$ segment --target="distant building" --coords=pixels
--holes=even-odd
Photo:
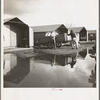
[[[29,47],[33,46],[33,41],[34,43],[33,38],[33,30],[26,24],[19,19],[20,18],[14,17],[16,18],[5,19],[4,21],[3,36],[3,41],[5,49],[7,47]]]
[[[87,31],[85,27],[71,27],[73,28],[68,28],[69,32],[70,30],[74,30],[72,31],[75,32],[79,39],[79,41],[86,41],[87,39]]]
[[[86,31],[88,32],[88,40],[91,40],[91,33],[93,36],[92,40],[96,40],[96,30],[90,30]]]
[[[59,43],[67,41],[66,34],[67,36],[68,30],[63,24],[59,24],[57,25],[50,25],[40,26],[36,26],[32,27],[32,28],[34,32],[34,39],[35,43],[38,42],[39,44],[46,45],[52,42],[53,40],[52,41],[52,36],[55,35],[56,37],[56,42],[58,43],[59,41]]]

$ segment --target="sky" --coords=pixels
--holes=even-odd
[[[97,29],[98,27],[98,0],[4,0],[4,17],[2,18],[7,18],[16,17],[20,18],[20,19],[30,26],[46,25],[51,24],[64,24],[68,27],[79,27],[83,26],[87,28],[85,29]]]

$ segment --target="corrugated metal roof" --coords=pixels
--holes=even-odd
[[[74,30],[72,31],[78,33],[84,28],[86,27],[71,27],[73,28],[67,28],[70,30]]]
[[[88,30],[88,33],[96,33],[96,30]]]
[[[7,22],[14,23],[23,24],[28,25],[26,24],[18,18],[16,17],[13,18],[10,18],[4,19],[4,23],[9,23]]]
[[[56,30],[63,25],[64,26],[63,24],[59,24],[55,25],[50,25],[40,26],[36,26],[32,27],[33,31],[36,32],[51,32]],[[65,28],[67,29],[66,26]]]

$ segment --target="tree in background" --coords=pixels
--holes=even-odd
[[[58,33],[54,31],[54,32],[51,33],[51,36],[54,42],[54,49],[56,49],[56,38],[58,34]]]
[[[51,36],[53,40],[54,44],[54,49],[56,49],[56,38],[58,34],[55,30],[54,32],[49,32],[45,35],[47,36]]]

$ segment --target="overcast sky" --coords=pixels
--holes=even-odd
[[[98,0],[4,0],[4,18],[14,17],[18,17],[23,21],[29,25],[32,26],[39,25],[56,24],[62,23],[67,25],[68,26],[83,26],[87,28],[88,29],[97,29],[98,23]]]

